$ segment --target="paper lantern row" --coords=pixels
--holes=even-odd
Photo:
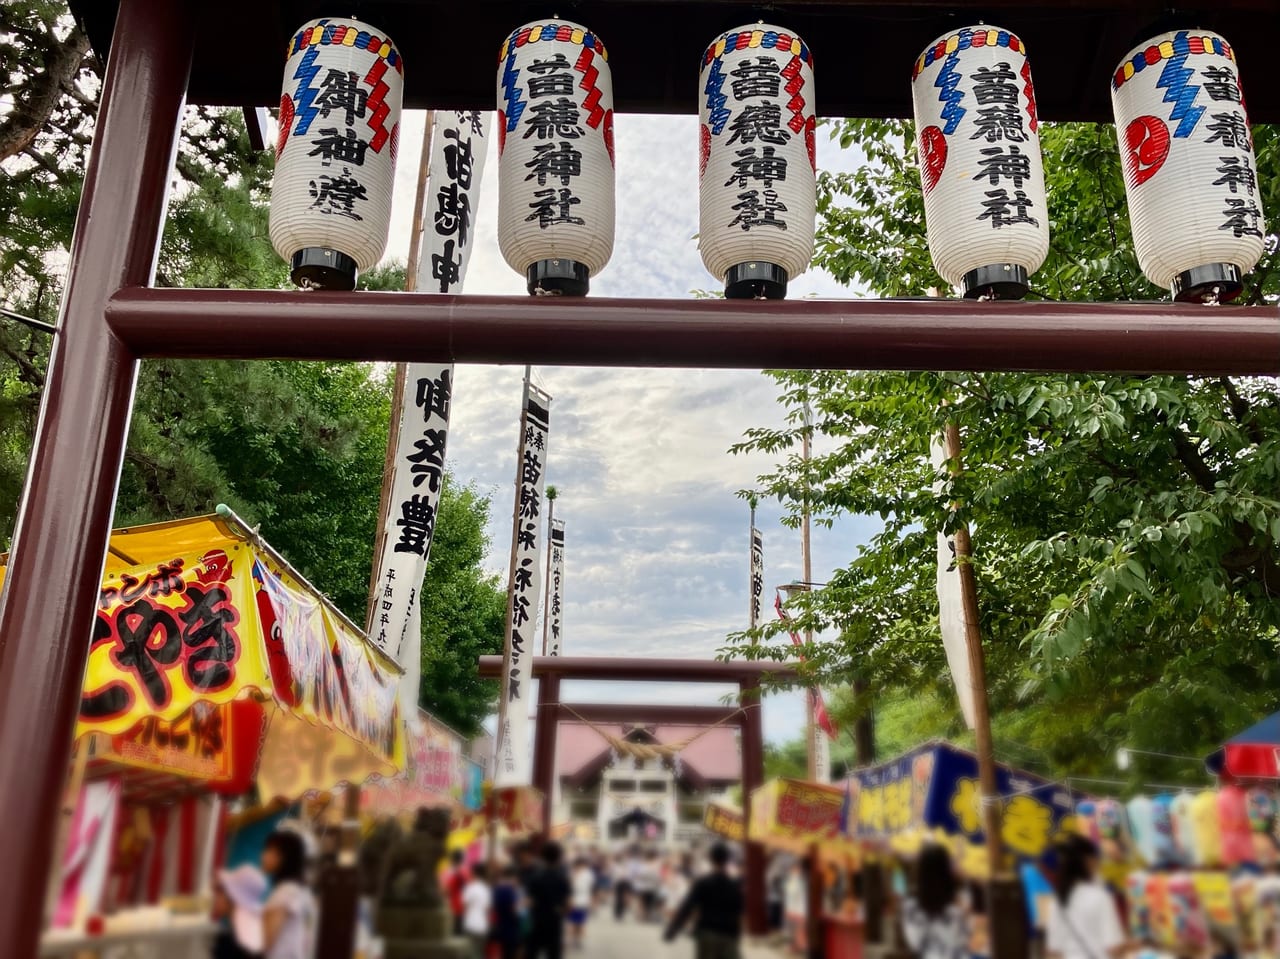
[[[1116,70],[1112,92],[1136,250],[1141,267],[1152,283],[1171,289],[1179,299],[1225,301],[1239,294],[1243,275],[1256,265],[1264,246],[1256,167],[1234,54],[1229,44],[1218,35],[1184,31],[1161,34],[1135,49]],[[1049,248],[1049,229],[1035,95],[1025,44],[1008,29],[976,25],[945,35],[929,45],[917,60],[913,73],[913,97],[929,244],[938,273],[968,296],[1018,297],[1027,292],[1029,277],[1043,263]]]
[[[1112,91],[1136,251],[1144,274],[1182,299],[1223,302],[1236,296],[1264,251],[1264,225],[1252,141],[1233,49],[1217,34],[1181,30],[1156,36],[1126,57],[1114,73]],[[1025,45],[1011,30],[973,25],[942,36],[925,48],[914,65],[912,83],[928,241],[938,274],[969,297],[1019,298],[1049,251],[1049,225],[1035,96]],[[403,62],[391,39],[358,20],[320,19],[301,27],[288,46],[271,214],[271,239],[300,285],[350,289],[358,271],[374,266],[386,247],[400,114]],[[700,254],[731,297],[780,297],[812,259],[815,212],[815,104],[812,54],[803,39],[782,27],[760,23],[727,30],[706,48],[699,69]],[[580,23],[536,21],[514,30],[499,49],[496,90],[499,124],[499,244],[506,261],[526,278],[531,293],[582,295],[612,255],[615,222],[612,82],[607,50],[600,38]]]

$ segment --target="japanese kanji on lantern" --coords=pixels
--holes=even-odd
[[[925,48],[913,67],[913,97],[928,242],[937,273],[969,298],[1018,299],[1027,293],[1030,275],[1040,267],[1048,252],[1049,228],[1034,90],[1024,44],[1016,35],[1002,28],[977,25],[947,33]]]
[[[270,235],[274,248],[291,266],[292,281],[305,288],[353,289],[359,272],[373,267],[382,257],[388,236],[401,105],[403,64],[398,50],[384,33],[357,20],[328,18],[308,22],[289,40],[279,118],[279,134],[270,215]]]
[[[615,219],[614,195],[613,94],[606,50],[600,39],[584,26],[560,19],[536,21],[514,30],[501,47],[497,73],[499,169],[499,245],[507,264],[526,277],[530,294],[586,295],[590,279],[605,267],[612,253]]]
[[[1235,298],[1242,289],[1244,275],[1253,269],[1264,251],[1264,223],[1252,140],[1234,52],[1226,40],[1210,31],[1182,31],[1163,33],[1136,47],[1119,65],[1112,79],[1112,97],[1136,252],[1143,272],[1156,285],[1172,290],[1178,300],[1219,303]]]
[[[706,50],[701,61],[699,153],[700,199],[700,250],[707,269],[724,283],[727,298],[784,298],[788,281],[806,270],[813,252],[815,219],[815,107],[812,57],[808,46],[795,34],[777,26],[758,24],[739,27],[722,34]]]

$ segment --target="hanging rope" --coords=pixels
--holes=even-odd
[[[732,722],[747,711],[742,707],[717,722],[707,726],[691,736],[673,743],[659,744],[637,743],[626,740],[611,733],[583,717],[570,704],[560,704],[564,710],[606,740],[614,751],[620,755],[640,760],[659,759],[674,759],[678,754],[714,729]]]

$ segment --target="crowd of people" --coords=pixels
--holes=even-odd
[[[742,921],[743,897],[728,847],[715,846],[702,864],[690,854],[664,857],[659,851],[634,847],[616,855],[581,850],[568,857],[560,844],[549,841],[536,852],[527,844],[513,848],[508,865],[492,869],[485,863],[469,863],[457,852],[441,879],[455,923],[455,934],[469,938],[476,959],[495,953],[505,959],[559,959],[567,951],[582,951],[588,923],[611,914],[614,922],[628,920],[665,925],[666,938],[674,940],[691,921],[700,959],[736,959]]]
[[[440,876],[440,889],[452,920],[454,937],[468,941],[474,959],[560,959],[567,952],[584,952],[587,926],[593,922],[638,922],[661,927],[668,942],[689,931],[695,940],[697,959],[738,959],[744,907],[738,868],[727,846],[714,845],[705,857],[691,853],[669,854],[634,846],[614,855],[586,849],[567,854],[559,843],[547,842],[538,847],[522,843],[508,850],[501,864],[470,860],[461,852],[454,852]],[[319,908],[307,881],[308,843],[302,834],[282,828],[267,837],[258,865],[245,864],[217,873],[214,913],[220,928],[213,945],[213,959],[314,959]]]

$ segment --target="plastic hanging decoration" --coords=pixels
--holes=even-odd
[[[373,267],[383,256],[389,228],[402,99],[403,61],[393,42],[382,31],[354,19],[327,18],[310,21],[289,38],[281,101],[269,230],[273,247],[291,266],[292,281],[304,288],[352,290],[359,272]]]
[[[701,60],[699,150],[700,206],[699,247],[706,268],[724,283],[727,298],[784,298],[789,280],[805,271],[813,255],[816,199],[815,127],[816,121],[812,55],[806,43],[790,30],[761,23],[728,30],[707,47]]]
[[[586,295],[590,280],[605,267],[612,253],[615,223],[615,188],[612,85],[607,50],[599,37],[582,25],[560,19],[535,21],[515,29],[501,46],[497,72],[497,92],[499,163],[499,246],[509,266],[525,276],[530,294]]]
[[[1132,50],[1118,66],[1112,79],[1112,98],[1136,253],[1143,272],[1153,284],[1171,290],[1178,301],[1226,302],[1240,295],[1244,276],[1255,267],[1265,248],[1265,229],[1252,139],[1234,51],[1224,38],[1211,32],[1185,30],[1160,34]]]
[[[1028,291],[1030,277],[1044,261],[1049,248],[1049,228],[1035,95],[1025,45],[1009,30],[977,24],[945,34],[926,47],[913,66],[913,98],[929,248],[938,274],[969,298],[1019,299]]]

